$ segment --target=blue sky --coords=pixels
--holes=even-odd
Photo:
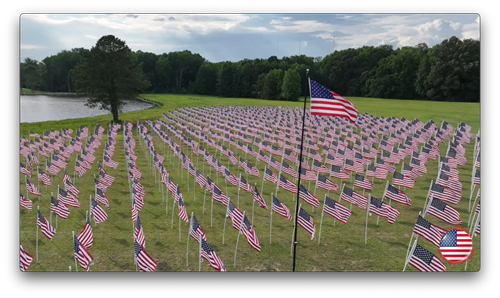
[[[140,50],[160,54],[166,52],[188,50],[201,55],[212,62],[227,61],[238,61],[243,59],[266,58],[273,55],[280,57],[301,54],[315,57],[319,56],[323,57],[335,50],[357,47],[389,44],[396,48],[404,46],[412,46],[424,42],[432,46],[451,36],[479,39],[479,26],[480,18],[478,14],[23,14],[20,18],[20,58],[22,62],[27,57],[40,61],[62,50],[81,47],[90,49],[102,35],[112,34],[125,41],[130,48],[135,51]]]

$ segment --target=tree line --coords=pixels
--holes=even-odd
[[[445,101],[480,102],[480,42],[472,39],[461,40],[456,37],[451,37],[430,48],[424,43],[411,47],[403,47],[395,49],[390,45],[368,46],[338,50],[322,58],[299,55],[279,58],[273,55],[267,59],[246,59],[236,62],[211,62],[200,55],[187,50],[160,54],[140,51],[130,52],[130,59],[135,67],[139,69],[143,80],[149,82],[144,92],[149,93],[178,93],[210,95],[226,97],[258,98],[272,100],[297,100],[304,95],[307,68],[310,77],[341,95],[347,96]],[[27,58],[20,64],[20,83],[22,88],[51,92],[76,92],[74,68],[84,61],[89,53],[88,49],[76,48],[69,50],[64,50],[41,61]]]

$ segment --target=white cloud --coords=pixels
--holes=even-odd
[[[43,46],[36,45],[30,44],[21,44],[20,47],[21,50],[31,50],[44,49],[47,47]]]
[[[480,37],[480,19],[478,15],[474,23],[466,24],[463,26],[462,30],[462,38],[467,39],[471,38],[474,39],[479,39]]]
[[[310,33],[322,31],[326,31],[331,32],[336,30],[339,28],[336,25],[312,20],[300,20],[291,22],[287,21],[274,20],[270,22],[272,26],[278,30],[285,31],[294,31],[302,33]]]

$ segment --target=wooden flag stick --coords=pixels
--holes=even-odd
[[[36,224],[36,262],[38,262],[38,225],[39,224]],[[37,212],[37,222],[38,223],[38,216],[38,212]],[[37,211],[38,211],[39,211],[39,206],[37,206]]]
[[[326,197],[327,197],[325,193],[323,208],[322,209],[320,224],[319,231],[318,240],[318,244],[320,244],[321,231],[323,218],[324,214],[324,208],[326,201]]]
[[[403,269],[403,273],[404,272],[409,261],[409,259],[413,253],[414,250],[416,246],[417,239],[416,238],[412,247],[411,251],[407,256],[405,260],[405,264]]]
[[[367,243],[367,225],[368,217],[370,206],[371,198],[371,194],[369,194],[369,198],[368,199],[366,208],[367,210],[366,214],[365,227],[365,246]]]
[[[229,206],[230,198],[228,198],[228,204],[226,210],[225,216],[224,218],[224,222],[223,235],[222,244],[224,244],[225,231],[226,223],[226,222],[228,215]]]
[[[188,250],[190,234],[191,226],[193,218],[193,211],[191,214],[190,226],[188,230],[187,240],[186,257],[186,266],[188,266]]]
[[[271,243],[271,239],[272,225],[272,210],[273,198],[272,200],[273,196],[273,193],[271,193],[271,199],[269,207],[270,205],[270,242],[268,243]]]
[[[294,222],[294,228],[292,236],[291,247],[291,255],[293,255],[293,245],[295,233],[295,231],[297,228],[295,223],[298,221],[296,219]],[[301,207],[301,203],[299,203],[299,205],[298,209],[295,210],[295,216],[297,217],[299,210],[300,212]]]
[[[205,201],[207,189],[206,185],[205,188],[203,202],[203,215],[204,213],[205,205]]]

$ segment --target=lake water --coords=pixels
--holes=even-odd
[[[92,109],[83,105],[88,101],[84,98],[53,97],[42,95],[36,95],[32,96],[20,96],[20,123],[28,123],[46,121],[70,119],[89,117],[104,115],[110,115],[111,113],[106,110],[101,110],[98,108]],[[125,104],[123,108],[122,112],[138,111],[152,107],[153,105],[143,102],[138,101],[124,100]]]

